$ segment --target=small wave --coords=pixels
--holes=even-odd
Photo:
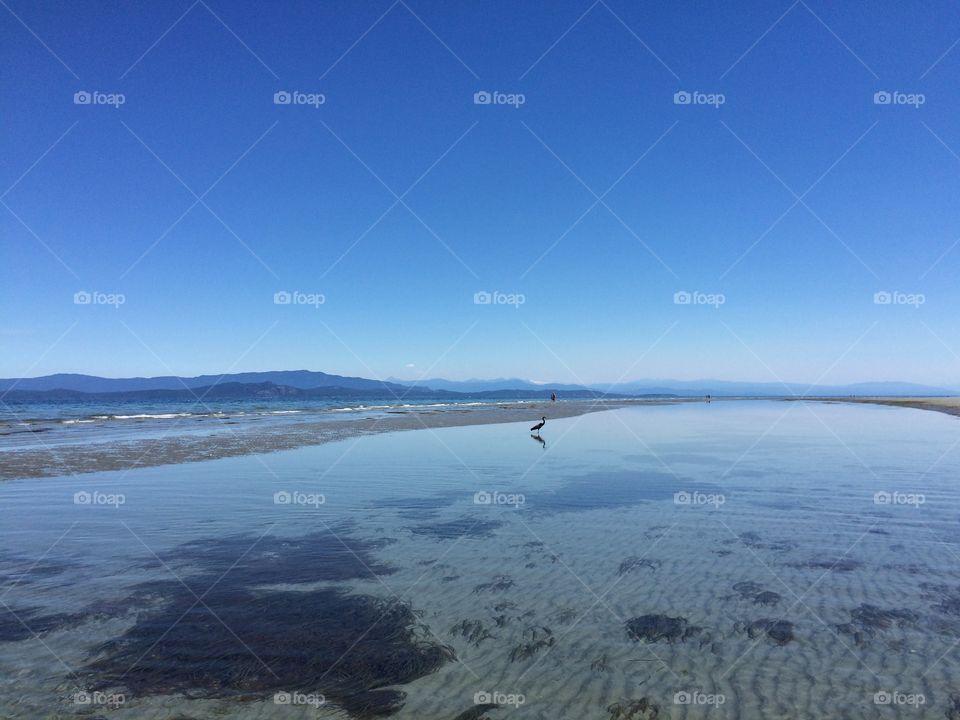
[[[194,415],[191,413],[162,413],[160,414],[144,414],[122,415],[117,415],[109,416],[113,419],[121,420],[130,419],[172,419],[178,417],[188,417]]]

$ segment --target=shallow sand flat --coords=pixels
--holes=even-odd
[[[952,396],[950,397],[854,397],[816,398],[825,401],[884,405],[936,411],[960,417],[960,396]]]
[[[953,420],[925,412],[904,426],[905,413],[838,405],[820,407],[816,417],[794,403],[791,420],[771,429],[761,446],[741,455],[784,409],[782,405],[730,403],[618,411],[555,424],[545,453],[521,431],[506,426],[369,438],[365,458],[349,456],[320,488],[329,494],[322,515],[254,505],[256,515],[235,521],[257,534],[278,519],[293,534],[315,530],[343,516],[344,537],[371,541],[372,558],[397,572],[334,583],[357,595],[409,601],[427,642],[450,644],[459,658],[401,687],[407,698],[396,720],[453,720],[473,709],[477,692],[523,693],[524,705],[487,711],[485,718],[624,720],[607,709],[648,698],[665,718],[833,719],[947,718],[960,672],[960,613],[941,607],[946,595],[929,584],[960,588],[955,480],[958,465],[952,455],[919,477],[953,442]],[[191,694],[133,697],[124,709],[76,708],[68,701],[71,684],[46,647],[80,670],[93,647],[122,633],[134,617],[124,615],[19,643],[0,662],[0,717],[213,718],[347,718],[338,709],[278,706],[269,697],[250,700],[190,699]],[[217,463],[144,471],[130,483],[155,484],[151,497],[164,508],[161,476],[174,488],[186,478],[209,492],[210,504],[195,507],[196,517],[225,515],[215,482]],[[630,638],[624,622],[650,613],[682,618],[697,631],[674,641],[641,642]],[[337,458],[332,447],[318,447],[272,459],[285,483]],[[861,630],[861,638],[837,629],[865,605],[910,615],[911,619]],[[150,515],[144,534],[134,515],[120,514],[151,543],[172,534],[166,549],[184,553],[173,517]],[[267,499],[276,487],[235,473],[242,461],[224,460],[220,469],[237,502],[248,490]],[[147,578],[129,574],[135,554],[90,558],[99,574],[125,585]],[[76,509],[83,548],[102,531],[115,538],[113,516]],[[793,638],[780,645],[762,633],[750,638],[748,624],[765,619],[790,621]],[[924,506],[876,505],[874,492],[899,488],[924,492]],[[882,690],[924,694],[924,707],[877,707],[872,696]],[[525,493],[523,507],[477,504],[474,494],[478,489]],[[720,507],[677,505],[674,493],[681,489],[726,494]],[[677,692],[723,693],[726,702],[718,707],[675,704]],[[229,523],[195,526],[185,519],[182,527],[217,540],[238,529]],[[106,594],[88,583],[70,585],[81,606]],[[189,555],[172,569],[204,572],[206,555]],[[253,616],[235,626],[244,639],[263,630]],[[57,481],[9,484],[4,489],[55,487]],[[169,580],[171,572],[146,556],[153,573]],[[737,431],[736,418],[747,412],[761,413]],[[27,587],[7,601],[33,604]],[[871,463],[867,468],[850,455],[849,444]],[[840,432],[846,446],[821,425],[820,418]],[[128,592],[118,587],[106,597],[121,601]],[[760,592],[778,594],[769,603],[755,601]],[[344,496],[368,483],[375,492]],[[297,572],[286,580],[293,591],[302,579]],[[471,472],[451,457],[451,449],[463,457]],[[880,444],[898,432],[901,442]],[[127,510],[140,508],[132,494]]]
[[[315,422],[304,422],[208,435],[179,432],[175,421],[167,434],[161,437],[108,443],[96,441],[94,436],[88,444],[59,445],[27,450],[0,451],[0,480],[57,476],[191,462],[285,450],[340,441],[366,435],[410,430],[535,421],[545,414],[548,421],[634,405],[660,405],[678,402],[700,402],[686,399],[668,400],[633,400],[576,400],[552,402],[505,402],[494,405],[420,409],[412,408],[399,409],[381,417],[346,417]]]

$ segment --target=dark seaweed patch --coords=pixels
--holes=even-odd
[[[778,604],[782,598],[779,594],[772,591],[765,590],[760,584],[752,581],[742,581],[733,585],[733,589],[741,600],[752,600],[754,604],[769,606]]]
[[[626,700],[609,705],[606,709],[609,714],[609,720],[656,720],[659,716],[659,706],[651,701],[646,696],[637,700]]]
[[[514,582],[510,576],[506,575],[497,575],[489,582],[476,585],[472,591],[476,594],[489,591],[494,592],[501,592],[509,589],[514,586]]]
[[[462,537],[469,538],[487,538],[492,536],[494,531],[502,525],[501,521],[467,517],[445,522],[416,526],[410,529],[414,534],[428,536],[444,540],[457,539]]]
[[[82,566],[81,563],[60,561],[52,558],[42,558],[35,560],[11,553],[0,553],[0,586],[12,587],[19,585],[28,585],[61,575]]]
[[[782,600],[782,596],[775,592],[771,591],[763,591],[754,596],[753,600],[754,604],[761,605],[770,606],[778,604]]]
[[[835,625],[836,630],[851,637],[857,645],[864,645],[868,640],[882,631],[888,630],[895,625],[899,627],[905,627],[915,624],[919,619],[919,615],[907,609],[886,609],[868,604],[863,604],[849,611],[851,620],[847,623]]]
[[[760,619],[746,624],[743,628],[751,639],[755,639],[761,637],[765,637],[777,645],[785,645],[794,639],[793,624],[788,621],[780,619]]]
[[[759,593],[763,591],[763,587],[758,583],[751,581],[742,581],[733,585],[733,590],[739,595],[741,599],[751,599]]]
[[[795,548],[797,544],[787,541],[775,541],[771,542],[763,540],[759,534],[753,531],[750,531],[739,534],[736,538],[726,539],[723,544],[742,544],[751,549],[758,550],[769,550],[777,552],[785,552]]]
[[[524,630],[521,643],[514,647],[510,654],[510,658],[511,662],[527,660],[535,655],[541,650],[553,646],[555,640],[551,629],[543,626],[532,626]]]
[[[689,624],[686,618],[669,616],[660,614],[649,614],[630,619],[626,623],[627,632],[630,638],[634,640],[654,643],[664,641],[669,643],[682,642],[698,634],[702,631],[701,627]]]
[[[264,697],[280,691],[320,692],[358,718],[389,714],[402,706],[405,694],[395,687],[431,673],[454,656],[451,648],[431,641],[410,606],[333,588],[280,591],[263,589],[264,585],[282,582],[340,581],[390,572],[369,554],[374,545],[324,532],[298,538],[236,536],[192,542],[167,556],[180,565],[191,563],[195,572],[187,578],[189,589],[177,582],[148,583],[137,588],[141,597],[160,595],[164,602],[141,610],[134,625],[123,635],[96,648],[91,662],[85,667],[90,689],[127,688],[133,696],[179,693],[193,697]]]
[[[857,560],[849,558],[840,558],[835,560],[825,559],[815,559],[800,563],[792,564],[792,567],[807,569],[816,569],[834,572],[851,572],[858,569],[862,566],[861,562]]]
[[[496,637],[479,621],[463,620],[451,628],[451,633],[464,638],[475,647],[478,647],[483,640]]]
[[[960,587],[954,587],[944,584],[924,582],[920,586],[923,591],[923,598],[926,600],[933,600],[937,601],[931,607],[935,610],[942,613],[955,616],[960,616]]]
[[[4,604],[0,608],[0,642],[16,642],[29,639],[37,635],[42,635],[49,632],[76,626],[93,617],[93,614],[77,613],[45,613],[42,608],[34,607],[20,607],[12,608]]]
[[[661,561],[648,559],[635,556],[629,556],[620,563],[618,570],[618,575],[621,576],[630,572],[638,568],[644,567],[653,570],[657,570],[662,565]]]
[[[486,703],[482,704],[479,704],[457,715],[453,720],[489,720],[485,713],[490,710],[497,709],[500,705],[493,703]]]

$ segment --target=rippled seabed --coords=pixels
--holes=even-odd
[[[546,423],[542,444],[514,424],[384,435],[267,455],[58,479],[9,482],[0,486],[0,717],[208,718],[314,718],[319,717],[474,718],[960,718],[960,560],[958,419],[936,413],[881,407],[775,402],[716,402],[709,405],[632,408]]]

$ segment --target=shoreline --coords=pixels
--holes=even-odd
[[[786,399],[791,400],[813,400],[823,402],[838,402],[856,404],[870,404],[924,410],[938,412],[954,416],[960,416],[960,396],[916,397],[882,397],[878,396],[846,397],[791,398]]]
[[[0,454],[0,481],[61,476],[134,469],[283,451],[389,432],[523,422],[536,423],[543,414],[554,420],[631,406],[678,404],[688,402],[704,402],[699,398],[671,398],[667,399],[581,400],[530,402],[504,402],[482,407],[452,406],[448,408],[419,410],[414,408],[388,412],[380,417],[347,417],[335,420],[302,421],[208,435],[197,432],[170,433],[164,436],[105,442],[96,442],[7,451]]]
[[[607,400],[584,399],[553,402],[501,402],[479,407],[453,405],[443,409],[436,408],[392,410],[378,417],[345,417],[335,420],[302,421],[210,434],[194,431],[179,431],[160,436],[71,444],[59,444],[46,447],[11,450],[0,453],[0,481],[51,477],[128,470],[277,452],[392,432],[526,422],[536,423],[541,415],[547,415],[549,421],[627,407],[703,403],[703,398],[678,397]],[[933,411],[960,417],[960,396],[940,397],[781,397],[756,398],[740,397],[714,397],[713,401],[756,400],[798,400],[833,403],[870,404]]]

